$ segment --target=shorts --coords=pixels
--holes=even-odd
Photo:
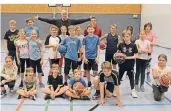
[[[58,87],[53,86],[54,92]],[[61,87],[60,85],[60,88],[64,87],[63,83]],[[49,89],[51,89],[51,86],[48,86]]]
[[[115,54],[111,54],[105,53],[105,61],[111,62],[112,60],[112,64],[115,65],[118,63],[114,60],[113,55]]]
[[[41,59],[35,60],[31,60],[30,58],[30,63],[32,68],[34,69],[34,73],[36,73],[36,68],[37,70],[38,73],[42,73],[42,68],[40,63]]]
[[[106,90],[109,90],[112,94],[114,90],[114,84],[110,82],[107,82]]]
[[[81,61],[78,61],[78,65],[81,66],[82,64],[82,59],[81,57]],[[80,54],[78,52],[78,58],[80,58]],[[84,55],[82,54],[81,54],[82,56]]]
[[[52,65],[53,64],[59,64],[59,59],[49,59],[50,67],[51,69]]]
[[[88,59],[88,64],[85,64],[84,62],[84,70],[86,70],[90,71],[92,69],[94,71],[98,71],[98,65],[95,60],[96,59]]]
[[[77,69],[78,65],[77,66],[77,61],[72,60],[67,58],[65,58],[65,61],[64,72],[67,76],[68,75],[72,64],[72,70],[75,71],[73,70]]]

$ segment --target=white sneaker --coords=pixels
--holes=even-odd
[[[135,89],[133,89],[131,94],[133,98],[138,98],[138,97],[137,93]]]
[[[113,95],[113,97],[116,97],[116,92],[114,90]]]

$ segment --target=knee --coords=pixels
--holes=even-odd
[[[15,82],[12,82],[8,83],[9,88],[13,88],[15,86]]]
[[[95,77],[94,77],[93,81],[94,87],[95,89],[99,89],[99,77],[97,76]]]

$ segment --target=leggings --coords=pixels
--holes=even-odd
[[[24,73],[25,71],[25,63],[26,61],[26,66],[27,68],[30,67],[30,59],[28,58],[26,59],[20,58],[20,61],[21,73]]]
[[[4,83],[6,84],[1,84],[1,87],[4,87],[4,85],[8,85],[8,86],[11,90],[15,85],[15,80],[13,80],[9,82]],[[0,76],[0,80],[2,83],[2,80],[6,80],[4,77]]]

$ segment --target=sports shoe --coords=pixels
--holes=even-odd
[[[43,88],[46,86],[42,83],[39,83],[39,85],[42,89]]]
[[[12,88],[10,88],[9,92],[12,93],[14,92],[14,89]]]
[[[100,93],[99,95],[96,91],[95,93],[92,97],[93,100],[96,100],[100,97]]]
[[[116,92],[114,90],[113,95],[113,97],[116,97]]]
[[[1,90],[1,95],[6,95],[6,90]]]
[[[36,101],[35,96],[30,96],[30,99],[35,101],[35,99]]]
[[[146,92],[145,91],[144,85],[141,85],[140,89],[142,92]]]
[[[23,97],[20,95],[19,94],[17,99],[21,99]]]
[[[137,93],[135,89],[132,89],[132,93],[131,94],[133,98],[138,98],[138,97]]]
[[[55,98],[55,96],[54,95],[50,95],[51,99],[54,100]]]
[[[47,99],[51,99],[50,95],[48,94],[46,95],[45,95],[44,99],[47,100]]]
[[[140,89],[138,85],[135,85],[135,89],[138,93],[140,90]]]
[[[82,96],[81,95],[80,100],[89,100],[91,99],[87,96]]]
[[[147,82],[149,82],[150,84],[151,80],[150,73],[149,71],[147,74]]]
[[[91,90],[91,87],[92,85],[90,80],[88,83],[88,89]]]
[[[23,82],[21,82],[19,86],[19,88],[23,88]]]

